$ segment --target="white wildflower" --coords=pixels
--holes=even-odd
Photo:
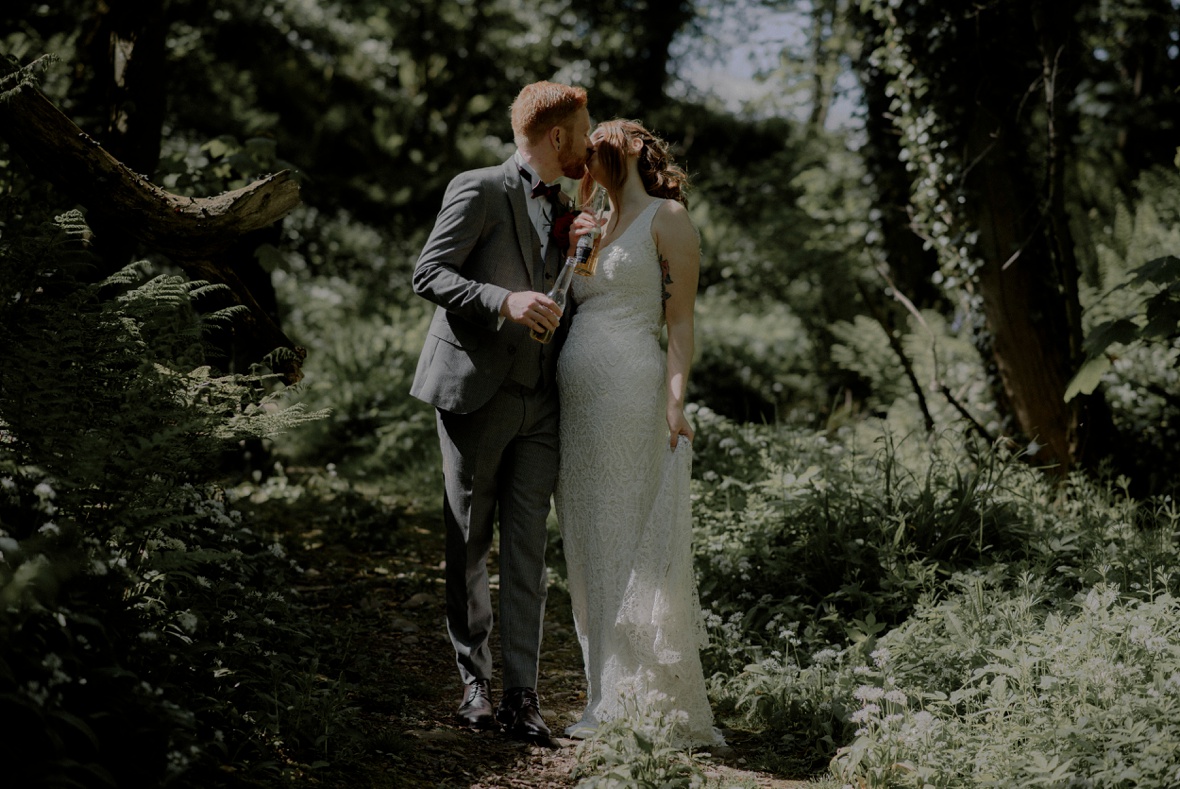
[[[866,685],[860,685],[853,693],[853,697],[863,702],[875,702],[885,697],[886,693],[884,689],[878,686]]]
[[[813,664],[823,666],[836,661],[839,657],[839,652],[831,648],[824,648],[812,655],[812,660]]]
[[[195,633],[199,622],[198,617],[190,611],[185,611],[178,614],[177,619],[179,625],[188,633]]]
[[[850,722],[855,723],[863,723],[871,721],[876,714],[880,712],[880,708],[875,704],[866,704],[863,708],[852,713],[849,718]]]

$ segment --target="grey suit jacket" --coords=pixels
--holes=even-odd
[[[539,240],[529,217],[521,177],[514,157],[501,165],[461,173],[450,182],[432,231],[415,266],[412,283],[416,293],[437,304],[411,387],[411,395],[449,412],[468,413],[482,407],[502,385],[509,372],[517,348],[532,342],[525,327],[507,320],[501,324],[499,310],[509,292],[528,290],[547,292],[560,262],[560,254],[552,242],[542,269]],[[553,376],[553,362],[569,322],[568,315],[553,342],[545,348],[545,376]]]

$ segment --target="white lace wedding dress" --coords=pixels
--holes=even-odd
[[[573,286],[577,309],[557,366],[561,409],[561,458],[556,500],[575,622],[586,668],[588,702],[581,720],[566,730],[569,735],[584,736],[602,723],[638,711],[660,711],[672,717],[678,745],[721,745],[706,694],[699,650],[706,640],[692,566],[690,478],[693,448],[685,438],[671,451],[666,416],[666,354],[658,341],[663,327],[661,272],[650,225],[662,201],[651,203],[619,237],[601,251],[596,275],[576,278]]]

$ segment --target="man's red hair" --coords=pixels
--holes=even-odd
[[[575,113],[587,106],[587,94],[583,88],[545,81],[541,81],[524,86],[511,106],[511,123],[514,135],[518,141],[524,139],[534,143],[555,126],[564,126]]]

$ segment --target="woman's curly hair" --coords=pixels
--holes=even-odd
[[[642,139],[643,147],[639,154],[638,169],[646,191],[653,196],[675,200],[687,206],[688,176],[685,170],[675,163],[667,143],[634,120],[615,119],[599,124],[596,130],[602,132],[601,138],[594,148],[603,169],[608,189],[618,189],[627,178],[626,157],[633,139]],[[593,190],[595,181],[587,174],[580,185],[580,196],[584,202]]]

